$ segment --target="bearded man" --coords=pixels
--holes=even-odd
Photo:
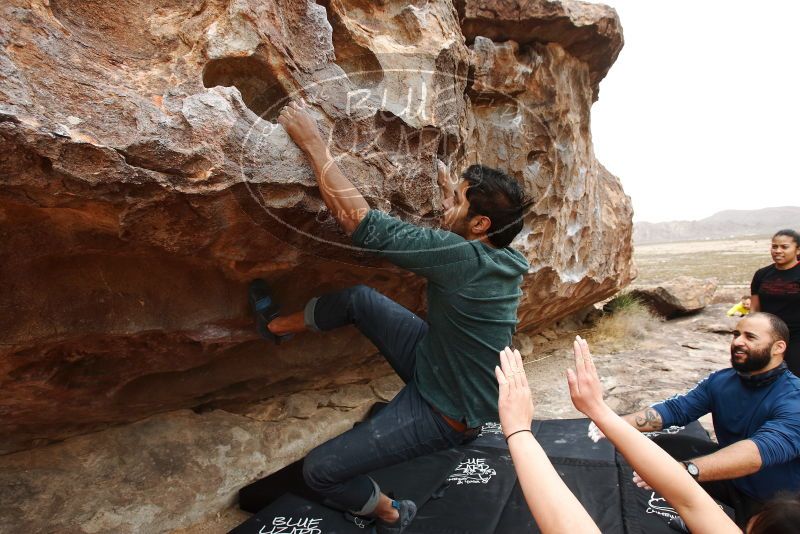
[[[699,382],[691,391],[623,417],[627,422],[642,432],[658,431],[671,426],[684,426],[710,412],[719,445],[678,435],[661,435],[654,440],[684,464],[688,472],[716,499],[735,509],[737,523],[743,525],[760,510],[762,504],[779,492],[800,490],[800,380],[787,369],[784,356],[789,336],[788,326],[776,316],[768,313],[753,313],[738,322],[730,345],[731,367],[713,373]],[[590,427],[590,437],[604,437],[594,428]],[[647,487],[646,482],[635,476],[634,481],[641,487]]]

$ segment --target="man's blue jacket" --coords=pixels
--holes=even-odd
[[[761,455],[762,467],[757,473],[732,480],[736,488],[751,497],[762,502],[771,498],[779,491],[800,491],[800,379],[787,370],[779,374],[775,380],[767,385],[755,386],[743,380],[733,368],[727,368],[713,373],[698,383],[690,392],[652,406],[661,416],[664,428],[675,425],[685,425],[711,412],[715,431],[720,446],[724,447],[748,438],[755,443]]]

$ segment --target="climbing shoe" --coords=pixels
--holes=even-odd
[[[404,500],[400,501],[392,500],[392,506],[398,510],[399,514],[398,520],[392,523],[386,523],[378,518],[375,522],[374,534],[401,534],[412,522],[417,512],[416,504],[410,500]]]
[[[272,333],[266,326],[279,315],[279,306],[272,294],[269,286],[264,279],[255,279],[250,283],[248,291],[248,298],[251,310],[256,320],[256,327],[258,332],[262,338],[273,341],[278,345],[284,340],[291,338],[292,334],[279,336]]]

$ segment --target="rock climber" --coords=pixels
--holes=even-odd
[[[305,459],[303,473],[308,486],[332,503],[359,516],[373,517],[378,534],[400,534],[416,515],[416,504],[410,500],[391,500],[367,474],[374,470],[460,444],[473,438],[483,423],[498,420],[498,388],[494,372],[500,350],[509,345],[516,326],[522,278],[530,266],[523,255],[509,246],[522,227],[526,200],[517,181],[503,172],[480,165],[469,166],[458,181],[451,180],[447,167],[439,161],[437,180],[444,200],[441,228],[434,229],[411,224],[372,208],[339,168],[321,136],[307,104],[300,99],[284,107],[277,121],[307,157],[316,177],[323,200],[353,244],[427,279],[427,321],[368,286],[358,285],[312,298],[301,311],[283,316],[265,280],[255,280],[250,287],[250,300],[261,336],[278,341],[297,333],[326,331],[353,324],[374,344],[406,384],[389,404],[369,420],[314,449]]]

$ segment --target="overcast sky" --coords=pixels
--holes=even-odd
[[[632,197],[635,221],[695,220],[725,209],[754,209],[773,206],[800,205],[800,172],[797,165],[800,154],[800,37],[800,3],[793,0],[749,2],[738,0],[605,0],[620,14],[626,42],[618,59],[600,85],[600,97],[592,109],[592,130],[596,155],[603,164],[621,180],[626,193]]]

